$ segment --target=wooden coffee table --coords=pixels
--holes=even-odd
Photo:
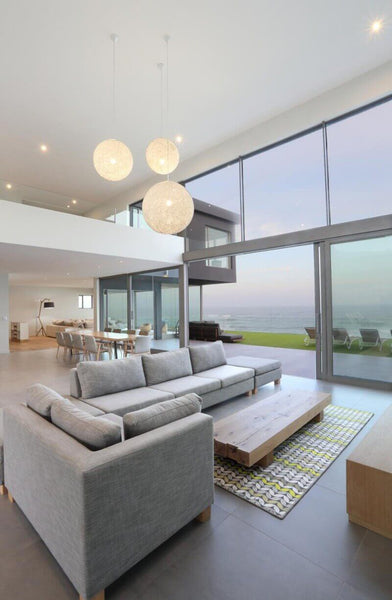
[[[275,394],[244,409],[216,422],[214,426],[214,449],[216,454],[229,458],[247,467],[257,464],[264,467],[269,465],[274,461],[273,450],[304,425],[311,421],[320,422],[323,418],[323,410],[331,401],[331,395],[326,393],[301,391],[283,392]]]

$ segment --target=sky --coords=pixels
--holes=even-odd
[[[246,240],[325,225],[326,221],[322,132],[317,131],[313,133],[250,158],[244,161],[244,187]],[[391,164],[392,146],[392,100],[371,109],[329,126],[327,130],[328,140],[331,208],[332,223],[348,221],[392,213],[392,168]],[[215,310],[228,299],[240,306],[272,305],[278,302],[282,305],[313,305],[313,252],[311,246],[237,257],[237,284],[205,286],[205,309]],[[359,302],[366,303],[372,299],[371,289],[378,288],[380,297],[392,297],[390,288],[383,293],[380,288],[385,284],[385,275],[391,271],[391,246],[385,243],[382,249],[370,251],[370,245],[346,248],[336,255],[341,263],[341,278],[348,280]],[[185,184],[192,196],[235,212],[239,212],[239,190],[238,165],[233,165]],[[342,285],[338,295],[344,302],[352,301],[353,296]],[[235,241],[239,241],[239,229]],[[336,261],[336,278],[338,273]]]

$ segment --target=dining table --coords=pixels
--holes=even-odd
[[[135,340],[136,336],[135,334],[121,333],[110,332],[100,331],[93,331],[92,334],[96,340],[111,343],[113,343],[114,350],[114,354],[116,359],[118,358],[118,345],[117,347],[118,342],[129,342],[133,344]]]

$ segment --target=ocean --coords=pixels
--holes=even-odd
[[[246,331],[306,334],[304,328],[315,324],[314,307],[310,306],[293,306],[289,307],[269,306],[251,307],[232,308],[223,307],[218,311],[205,307],[203,319],[218,322],[223,330]],[[345,327],[351,335],[359,335],[359,328],[373,328],[378,329],[381,337],[391,337],[392,321],[392,302],[391,305],[379,305],[335,306],[333,313],[333,327]]]

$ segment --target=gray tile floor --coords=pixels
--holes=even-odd
[[[384,600],[392,598],[392,541],[349,523],[345,511],[345,459],[358,442],[392,402],[391,393],[330,384],[308,378],[285,375],[280,388],[332,391],[333,403],[373,411],[375,416],[357,437],[285,519],[281,521],[217,487],[211,521],[205,524],[191,523],[108,588],[106,600]],[[12,600],[76,600],[77,593],[17,506],[0,497],[0,597]],[[39,380],[64,394],[68,393],[69,364],[56,360],[53,349],[0,356],[0,405],[23,401],[25,386]],[[275,393],[276,389],[270,384],[260,389],[256,397],[242,397],[229,401],[209,410],[216,419]]]

